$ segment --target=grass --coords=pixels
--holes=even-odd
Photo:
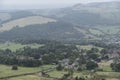
[[[106,78],[109,78],[120,79],[120,73],[118,72],[97,72],[98,76]]]
[[[22,27],[28,26],[29,25],[40,24],[44,24],[50,22],[56,22],[56,20],[50,18],[46,18],[41,16],[29,16],[31,17],[27,17],[14,20],[10,21],[6,23],[2,24],[4,26],[0,27],[0,32],[11,30],[13,28],[17,26]]]
[[[98,64],[100,69],[104,69],[102,70],[107,72],[109,71],[110,73],[112,70],[110,66],[110,64],[113,62],[109,61],[103,61],[99,63]]]
[[[52,77],[61,78],[63,75],[68,73],[68,71],[63,71],[65,70],[61,71],[55,71],[57,70],[47,73]],[[81,77],[86,76],[89,74],[86,72],[74,72],[73,76],[76,77],[76,76],[80,77],[83,76]]]
[[[26,45],[19,44],[13,43],[1,43],[0,45],[0,49],[5,50],[5,49],[9,49],[13,51],[17,51],[15,50],[22,48],[26,46],[28,46],[32,48],[37,48],[43,46],[43,45],[36,44]]]
[[[97,63],[99,64],[99,68],[104,70],[102,71],[98,71],[96,72],[99,77],[107,78],[105,79],[107,80],[119,80],[120,78],[120,73],[118,72],[112,72],[112,70],[110,66],[110,62],[100,62],[102,63]],[[66,71],[55,71],[48,73],[50,76],[60,78],[61,77],[66,73],[68,72]],[[88,71],[82,71],[80,72],[74,72],[73,76],[76,77],[76,76],[81,77],[87,77],[85,76],[90,77],[90,72]]]
[[[119,80],[120,78],[120,73],[118,72],[97,72],[97,75],[100,77],[106,78],[107,80],[111,79],[109,80]],[[65,74],[68,72],[66,71],[55,71],[47,73],[52,77],[59,78],[60,78]],[[88,76],[86,77],[90,77],[89,74],[89,72],[87,71],[83,71],[81,72],[74,72],[73,77],[77,77],[76,76],[81,77],[85,77]]]
[[[4,77],[9,76],[18,75],[28,73],[36,72],[40,71],[44,69],[47,69],[53,67],[53,65],[47,65],[39,67],[27,68],[29,67],[18,67],[18,70],[11,70],[11,67],[13,66],[0,65],[0,77]]]
[[[120,80],[120,73],[118,72],[112,72],[112,70],[110,66],[110,62],[100,62],[102,63],[97,63],[99,64],[99,68],[104,70],[102,71],[104,72],[97,72],[98,76],[105,78],[107,79],[105,80]]]
[[[34,75],[28,75],[26,76],[17,77],[8,79],[6,80],[53,80],[50,78],[41,77]]]
[[[6,13],[0,12],[0,20],[4,21],[7,20],[11,19],[11,15],[8,13]]]
[[[120,27],[118,26],[97,26],[96,28],[103,31],[104,33],[111,34],[115,34],[119,32],[120,31]]]
[[[102,69],[104,70],[102,71],[108,71],[106,72],[111,71],[112,71],[111,67],[109,66],[107,66],[99,65],[99,68]]]
[[[93,29],[89,29],[89,30],[92,34],[99,35],[103,35],[103,33],[98,30]]]
[[[106,78],[106,80],[119,80],[120,78],[120,73],[114,72],[97,72],[98,76]],[[7,79],[10,80],[53,80],[49,78],[45,78],[34,75],[27,75],[29,76],[24,76]],[[64,74],[68,73],[65,71],[55,71],[47,73],[51,76],[49,77],[61,78]],[[86,77],[87,76],[88,78],[88,74],[84,72],[75,72],[73,76],[76,77],[76,76],[81,77]]]
[[[55,71],[57,70],[47,73],[51,76],[49,77],[61,78],[65,73],[66,75],[67,71]]]
[[[120,80],[120,79],[112,78],[108,78],[105,80]]]
[[[81,77],[85,77],[89,75],[89,73],[84,71],[85,72],[75,72],[73,76],[76,77],[76,76]]]
[[[94,46],[92,45],[77,45],[77,47],[80,47],[78,48],[89,50],[94,47],[99,49],[100,50],[104,49],[103,48]]]

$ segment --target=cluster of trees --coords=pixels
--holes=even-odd
[[[70,58],[72,54],[73,55],[75,54],[73,54],[75,50],[77,53],[77,48],[73,45],[66,45],[59,43],[55,42],[53,43],[54,42],[46,44],[45,45],[41,47],[34,49],[36,48],[26,47],[22,48],[15,51],[14,52],[8,49],[4,50],[0,50],[0,62],[1,64],[12,65],[16,65],[30,67],[34,67],[39,66],[43,64],[57,64],[59,60],[61,60],[65,58]]]
[[[59,42],[54,40],[50,40],[40,39],[17,39],[13,42],[24,44],[35,44],[33,43],[38,44],[43,44],[56,43],[61,43]]]
[[[120,72],[120,63],[112,63],[111,66],[112,70],[118,72]]]
[[[28,67],[34,67],[42,65],[42,62],[40,60],[30,59],[29,59],[25,57],[22,59],[21,55],[20,58],[14,57],[10,55],[11,56],[4,55],[2,56],[0,56],[0,64],[12,65],[16,65]]]
[[[19,42],[25,44],[34,44],[32,43],[40,44],[44,44],[44,46],[38,48],[24,47],[15,51],[12,51],[8,49],[4,50],[0,50],[0,64],[12,65],[16,65],[30,67],[34,67],[46,64],[58,64],[60,60],[69,59],[69,63],[67,64],[71,65],[75,63],[76,59],[79,59],[77,60],[78,64],[77,65],[78,71],[86,70],[92,70],[97,68],[98,66],[97,62],[100,62],[103,58],[108,52],[108,49],[110,52],[111,48],[110,47],[104,48],[106,49],[99,50],[98,48],[94,47],[89,50],[80,49],[75,46],[77,45],[69,44],[64,44],[60,42],[55,41],[43,40],[26,40],[28,41],[22,40],[20,40],[16,42]],[[112,64],[111,66],[114,71],[119,71],[119,64]],[[59,65],[56,69],[58,70],[62,70],[63,68],[63,67]],[[87,54],[84,54],[85,53]]]

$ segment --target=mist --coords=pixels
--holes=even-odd
[[[50,9],[55,8],[60,8],[69,7],[79,3],[87,4],[88,3],[97,2],[101,2],[116,1],[120,1],[118,0],[58,0],[60,1],[56,0],[0,0],[0,9],[4,10],[5,9],[41,9],[52,8]]]

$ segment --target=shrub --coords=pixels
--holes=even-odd
[[[13,67],[12,65],[12,70],[18,70],[18,66],[14,65]]]

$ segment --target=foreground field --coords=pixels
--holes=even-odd
[[[0,78],[3,77],[5,77],[10,76],[23,74],[28,73],[36,72],[40,71],[44,69],[47,69],[55,66],[52,65],[48,65],[39,67],[32,68],[20,67],[19,68],[17,71],[11,70],[11,66],[0,65]],[[60,78],[65,74],[69,72],[67,71],[62,70],[64,71],[59,71],[56,70],[46,73],[52,78],[42,77],[37,74],[28,75],[24,76],[24,75],[16,77],[15,77],[4,79],[1,80],[53,80],[53,78]],[[120,80],[120,73],[118,72],[112,72],[110,68],[111,67],[106,66],[106,67],[101,67],[104,69],[107,67],[108,69],[109,70],[104,71],[100,72],[102,71],[98,71],[96,72],[97,76],[104,78],[107,80]],[[76,76],[83,77],[87,77],[85,76],[90,77],[91,72],[87,71],[82,71],[80,72],[74,72],[73,76],[76,77]]]
[[[29,76],[24,76],[18,77],[7,79],[5,80],[54,80],[50,78],[41,77],[34,75],[27,75]]]
[[[43,70],[44,69],[48,69],[55,66],[52,65],[48,65],[37,67],[32,68],[24,67],[18,67],[18,70],[11,70],[11,66],[1,65],[0,66],[0,78],[4,77],[17,75],[29,73],[38,72]]]

